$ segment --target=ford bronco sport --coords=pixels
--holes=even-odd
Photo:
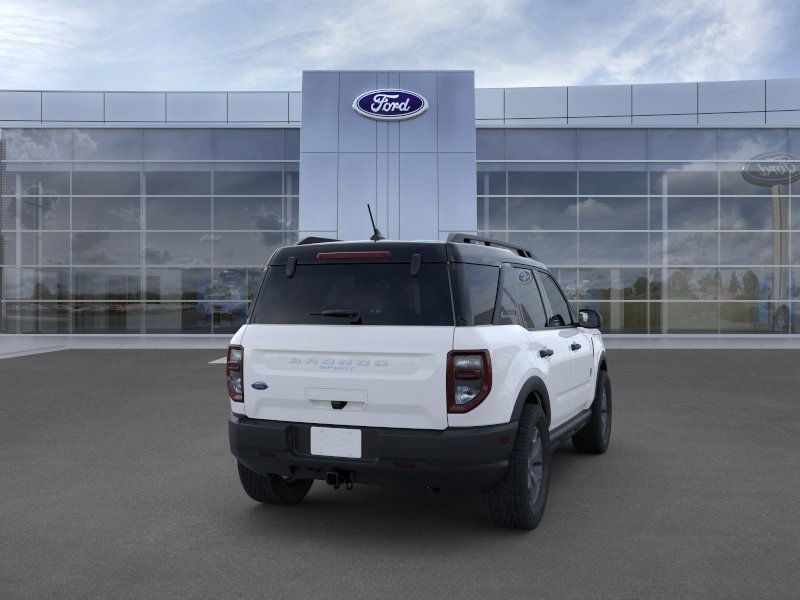
[[[446,242],[363,241],[345,242],[309,238],[272,254],[246,324],[232,337],[227,360],[227,386],[230,399],[229,440],[244,491],[256,501],[273,504],[300,503],[316,479],[349,489],[355,483],[392,484],[481,492],[486,514],[496,525],[528,529],[538,526],[546,505],[552,451],[570,438],[578,452],[602,454],[608,446],[611,426],[611,391],[598,313],[589,309],[574,312],[553,275],[524,248],[474,236],[452,233]]]

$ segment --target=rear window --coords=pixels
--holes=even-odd
[[[410,264],[406,263],[341,264],[297,265],[293,277],[287,277],[285,266],[270,266],[251,313],[251,324],[303,324],[350,325],[354,320],[350,317],[320,315],[324,311],[356,311],[363,325],[399,325],[442,326],[453,325],[453,313],[447,265],[443,263],[423,263],[417,275],[411,275]]]

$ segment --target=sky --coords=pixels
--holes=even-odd
[[[180,0],[92,1],[0,0],[0,89],[141,90],[300,90],[303,69],[473,69],[478,87],[502,87],[756,79],[800,76],[800,3],[795,0],[670,0],[646,1],[397,0],[325,1],[301,0]]]

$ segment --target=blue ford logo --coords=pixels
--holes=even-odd
[[[428,102],[423,96],[409,91],[397,89],[383,89],[366,92],[357,97],[353,103],[353,109],[360,114],[368,118],[387,121],[408,119],[422,114],[428,107]]]
[[[800,178],[800,157],[793,154],[782,152],[772,152],[759,155],[747,162],[742,169],[742,176],[750,183],[762,186],[784,185],[796,181]]]
[[[264,390],[268,388],[268,386],[265,382],[257,381],[253,383],[252,382],[251,386],[253,389],[260,390]]]

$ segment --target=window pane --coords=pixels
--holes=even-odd
[[[764,302],[721,302],[720,307],[720,333],[788,333],[788,320],[784,314],[780,319],[775,304]],[[788,306],[781,310],[788,312]]]
[[[730,197],[721,199],[721,229],[788,229],[788,199],[784,197]]]
[[[579,199],[578,208],[580,229],[588,230],[595,229],[635,229],[646,230],[648,221],[647,206],[647,198],[634,198],[584,197]]]
[[[506,129],[488,129],[480,128],[476,130],[476,148],[478,160],[506,160]]]
[[[212,129],[190,129],[144,129],[143,158],[147,160],[208,160],[213,157],[212,142]]]
[[[299,163],[284,163],[284,188],[283,193],[287,195],[297,195],[299,192]]]
[[[717,130],[669,129],[651,129],[648,136],[649,156],[650,160],[715,160],[717,156]]]
[[[65,303],[5,303],[5,318],[0,325],[0,333],[23,334],[58,334],[69,333],[69,327],[70,305]]]
[[[554,170],[553,165],[537,165],[509,164],[508,181],[509,194],[518,195],[575,195],[577,190],[577,173],[573,170]],[[545,168],[550,170],[540,170]]]
[[[457,325],[490,325],[492,322],[498,285],[499,268],[493,266],[458,263],[454,265],[454,276],[453,280],[459,287],[454,290],[458,320]]]
[[[250,168],[243,167],[238,170],[220,170],[227,169],[229,165],[223,167],[217,166],[214,175],[214,194],[244,195],[282,195],[282,171],[280,165],[271,168],[263,165],[254,165]]]
[[[646,268],[623,269],[617,268],[601,268],[589,269],[581,268],[580,273],[579,298],[589,300],[646,300],[648,296],[648,281]]]
[[[2,270],[2,287],[3,299],[28,300],[69,300],[69,270],[65,268],[34,268],[20,269],[7,268]]]
[[[90,233],[72,233],[72,263],[78,265],[138,265],[140,261],[140,237],[139,233],[117,232],[104,232]]]
[[[574,130],[543,129],[508,129],[507,133],[508,139],[508,159],[513,160],[574,160],[577,154],[576,143],[576,134]]]
[[[74,159],[79,160],[138,160],[141,156],[142,132],[138,129],[75,129],[74,134]]]
[[[288,242],[283,240],[283,234],[279,233],[215,233],[214,238],[214,262],[218,265],[227,265],[238,266],[253,265],[260,266],[265,265],[274,250]]]
[[[186,198],[176,197],[146,197],[146,228],[152,230],[207,230],[211,229],[211,199],[207,197],[190,197]]]
[[[626,195],[647,194],[647,172],[634,170],[587,170],[581,169],[579,179],[580,194],[614,195],[619,194]],[[617,169],[619,165],[608,165],[613,168]]]
[[[134,197],[74,197],[72,201],[72,228],[78,230],[92,230],[140,229],[140,197]]]
[[[145,258],[147,265],[211,265],[212,242],[214,235],[209,232],[195,232],[191,233],[177,232],[147,232],[146,237]]]
[[[86,304],[76,304],[72,315],[73,332],[80,334],[102,333],[125,334],[137,334],[141,332],[142,316],[143,305],[136,303],[90,303]]]
[[[72,193],[78,195],[138,195],[140,191],[140,175],[138,171],[112,171],[74,171],[72,175]]]
[[[193,303],[148,303],[144,306],[146,311],[145,322],[145,333],[188,334],[194,333],[207,334],[211,333],[211,319],[213,312],[213,305]]]
[[[53,165],[52,170],[47,170],[47,165],[38,164],[30,166],[26,165],[8,164],[2,180],[3,186],[3,195],[14,195],[18,194],[31,196],[52,195],[68,195],[70,191],[68,165]]]
[[[719,264],[718,242],[719,234],[715,233],[671,233],[667,234],[667,261],[672,265],[714,265]]]
[[[282,160],[284,156],[284,129],[214,129],[215,141],[215,158],[221,160],[265,160],[269,159]]]
[[[69,213],[70,201],[67,197],[32,197],[28,196],[20,199],[22,211],[21,219],[22,229],[68,230],[70,217]],[[16,206],[16,199],[8,199],[10,205]]]
[[[666,165],[652,164],[650,175],[650,193],[656,195],[718,195],[718,174],[713,165],[690,165],[672,164]]]
[[[667,225],[669,229],[677,230],[686,229],[692,230],[705,229],[717,230],[718,226],[718,199],[714,197],[670,197],[667,201]]]
[[[549,266],[556,265],[577,265],[577,235],[572,233],[525,232],[507,234],[509,242],[520,245],[532,251],[537,258]],[[493,234],[491,236],[502,241],[505,236]]]
[[[218,197],[214,201],[214,225],[216,230],[280,230],[288,228],[282,214],[284,201],[280,198],[252,198]]]
[[[482,164],[478,164],[477,181],[477,193],[480,195],[504,195],[506,192],[506,173],[504,164],[493,164],[486,163]]]
[[[663,323],[664,333],[717,333],[719,328],[719,304],[715,302],[664,302]]]
[[[507,228],[506,219],[506,198],[490,198],[478,197],[477,201],[478,213],[477,211],[478,229],[483,229],[504,230]]]
[[[526,328],[543,328],[546,324],[546,316],[543,301],[538,286],[531,270],[525,269],[515,268],[517,293],[520,309],[522,313],[522,322]]]
[[[583,160],[647,160],[647,131],[642,129],[582,129],[578,131],[579,139],[579,158]]]
[[[515,270],[511,268],[503,268],[501,271],[500,284],[501,288],[499,292],[500,296],[500,313],[497,319],[497,325],[515,325],[520,324],[520,317],[517,299],[516,278]]]
[[[742,129],[724,128],[719,130],[719,159],[725,160],[741,159],[747,161],[760,154],[771,152],[788,152],[788,129]]]
[[[788,299],[790,295],[789,282],[789,269],[778,267],[763,268],[755,267],[741,267],[734,269],[721,269],[722,285],[721,299],[726,300],[779,300]]]
[[[248,304],[244,303],[217,303],[208,305],[202,305],[200,307],[210,311],[212,318],[213,333],[218,334],[226,334],[231,335],[237,331],[245,322],[248,308]]]
[[[286,160],[299,160],[300,156],[299,154],[300,150],[300,132],[299,128],[284,129],[284,156]]]
[[[25,265],[63,265],[69,263],[69,233],[53,232],[45,232],[41,233],[21,233],[21,263]]]
[[[234,268],[214,269],[211,289],[207,299],[238,301],[247,301],[253,299],[262,280],[263,268]]]
[[[773,255],[774,243],[785,245],[788,241],[788,234],[761,232],[722,232],[720,236],[720,264],[745,265],[780,264],[779,256]]]
[[[772,194],[772,186],[758,185],[746,180],[742,175],[742,163],[736,164],[726,163],[720,165],[720,186],[721,194],[740,195],[760,195],[765,196]]]
[[[73,272],[72,297],[76,300],[141,300],[141,274],[139,269],[99,268],[88,269],[84,268],[75,268]]]
[[[620,265],[647,264],[648,256],[648,238],[647,233],[624,233],[580,233],[580,246],[579,265]]]
[[[683,269],[671,269],[667,271],[667,281],[666,298],[672,300],[717,300],[720,296],[720,273],[718,269],[699,269],[685,268]]]
[[[72,156],[72,131],[65,129],[3,129],[3,140],[6,146],[6,160],[70,160]]]
[[[536,230],[558,229],[575,230],[577,226],[577,200],[573,198],[555,197],[551,198],[508,198],[508,220],[510,229],[525,230],[525,229]],[[505,223],[499,228],[505,228]]]
[[[568,303],[551,276],[545,273],[540,273],[539,275],[543,288],[544,295],[546,296],[550,305],[550,320],[551,325],[569,325],[573,322]]]
[[[211,293],[211,269],[207,268],[147,268],[146,273],[146,300],[199,300],[210,299]]]
[[[168,171],[149,171],[145,173],[145,187],[147,195],[209,195],[211,191],[211,173],[196,165],[196,170]]]

